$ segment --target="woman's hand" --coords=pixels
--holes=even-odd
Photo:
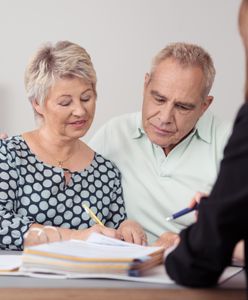
[[[124,220],[120,225],[117,231],[122,236],[123,240],[124,240],[127,242],[133,243],[141,245],[147,245],[147,237],[143,229],[140,224],[132,220]]]
[[[171,247],[174,246],[178,245],[180,238],[178,234],[171,232],[165,232],[159,237],[155,243],[153,243],[153,246],[158,246],[162,247],[166,250]]]
[[[82,240],[86,240],[92,232],[96,232],[107,236],[112,238],[121,239],[122,237],[118,231],[114,229],[105,227],[97,224],[87,229],[83,229],[79,230],[63,228],[52,226],[45,226],[38,224],[33,224],[30,228],[25,235],[25,239],[24,244],[25,246],[29,246],[46,243],[61,241],[73,239]]]
[[[7,133],[3,132],[1,133],[0,134],[0,139],[4,139],[8,138],[8,137]]]
[[[121,239],[123,239],[122,238],[121,234],[117,230],[96,224],[96,225],[93,226],[87,229],[77,230],[71,230],[72,232],[70,237],[71,239],[86,240],[89,236],[90,234],[94,232],[102,234],[112,238]]]

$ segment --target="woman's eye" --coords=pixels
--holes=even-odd
[[[86,102],[90,100],[91,99],[91,95],[85,95],[81,97],[81,101]]]
[[[68,106],[69,105],[71,101],[69,100],[64,100],[60,102],[59,105],[64,106]]]

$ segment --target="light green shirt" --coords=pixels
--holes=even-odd
[[[179,232],[179,231],[193,222],[195,218],[193,213],[191,213],[171,222],[166,221],[166,217],[188,206],[189,203],[194,194],[198,191],[209,193],[216,178],[223,152],[224,147],[230,134],[231,125],[216,119],[210,112],[206,112],[200,119],[189,136],[182,141],[166,156],[162,148],[151,142],[144,131],[142,126],[141,113],[137,113],[129,114],[114,118],[104,125],[96,134],[90,142],[90,146],[96,151],[114,162],[120,170],[122,174],[122,183],[127,214],[128,218],[138,221],[144,228],[148,236],[149,242],[153,242],[158,237],[165,231]]]

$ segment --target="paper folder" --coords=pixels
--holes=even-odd
[[[128,243],[105,237],[103,238],[100,234],[94,233],[92,242],[92,237],[87,241],[72,240],[38,245],[24,248],[21,270],[31,272],[40,272],[64,274],[69,273],[90,273],[125,274],[131,276],[140,276],[146,271],[162,263],[163,252],[163,248],[157,247],[142,246]]]

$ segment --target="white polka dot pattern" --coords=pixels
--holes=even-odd
[[[75,229],[85,229],[95,224],[85,212],[82,208],[83,203],[89,206],[100,220],[109,227],[117,228],[121,222],[125,219],[126,215],[125,211],[119,170],[108,160],[96,153],[92,162],[87,168],[80,172],[73,172],[69,183],[65,185],[63,169],[45,164],[37,159],[21,136],[16,136],[0,142],[0,249],[14,249],[21,250],[23,247],[23,235],[29,228],[32,223],[37,223]]]

